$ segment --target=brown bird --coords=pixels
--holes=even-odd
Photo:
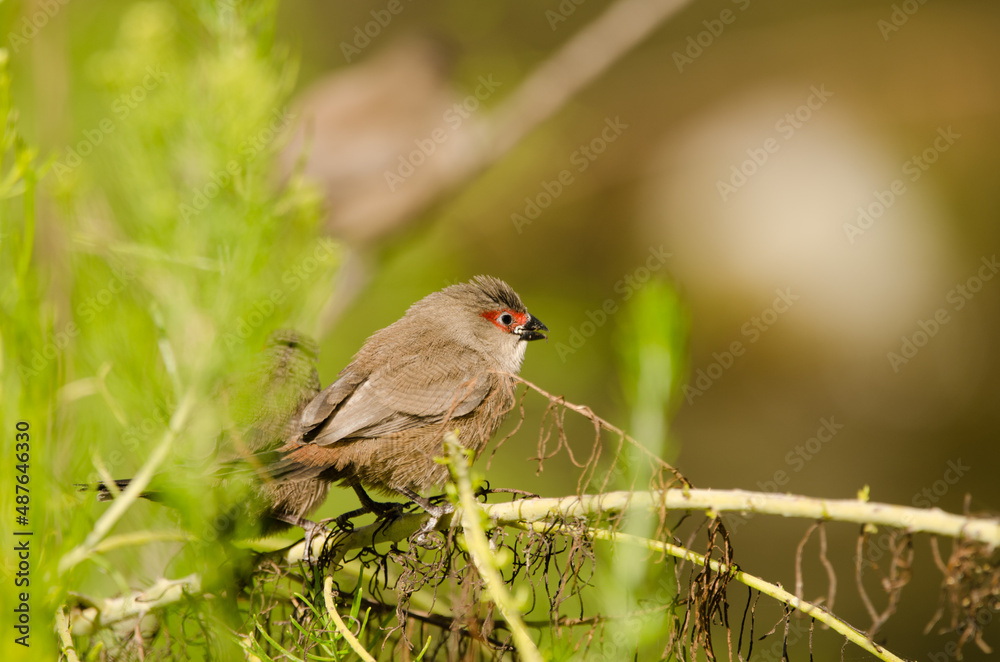
[[[319,314],[320,330],[331,330],[368,284],[385,248],[427,215],[417,212],[427,204],[426,193],[439,190],[455,171],[459,171],[484,130],[479,97],[459,93],[451,77],[460,52],[448,39],[423,32],[402,35],[377,52],[365,52],[362,57],[319,78],[299,95],[292,105],[295,121],[275,162],[275,181],[281,184],[311,182],[322,196],[325,231],[342,242],[346,253]]]
[[[285,146],[276,157],[276,174],[282,183],[298,172],[318,186],[324,197],[325,230],[353,247],[371,246],[402,229],[420,215],[386,214],[398,203],[399,193],[423,187],[456,166],[454,143],[467,143],[473,139],[470,129],[480,118],[461,105],[463,101],[449,78],[457,53],[445,39],[425,34],[412,34],[396,40],[376,54],[323,76],[300,94],[293,103],[294,123]],[[404,183],[387,183],[387,173],[394,174],[416,149],[421,161]],[[435,148],[430,155],[419,153],[418,144],[430,139]],[[434,143],[431,135],[447,137]]]
[[[452,285],[413,304],[401,319],[370,336],[337,380],[301,410],[295,432],[280,450],[282,458],[272,466],[272,477],[279,482],[312,481],[340,482],[353,487],[367,512],[384,513],[388,506],[374,502],[364,490],[403,494],[432,515],[427,531],[451,508],[433,505],[419,494],[446,482],[449,469],[434,459],[445,455],[443,440],[446,431],[457,430],[461,443],[478,455],[513,406],[515,383],[529,341],[545,338],[546,325],[530,314],[511,286],[492,276],[479,276],[467,283]]]
[[[307,336],[291,329],[282,329],[271,333],[254,371],[238,381],[229,407],[237,431],[236,440],[238,455],[245,460],[276,449],[296,430],[296,415],[320,392],[321,384],[317,369],[319,349],[317,343]],[[319,479],[289,482],[272,481],[260,465],[254,467],[257,507],[266,513],[262,533],[267,534],[279,530],[290,524],[309,529],[316,525],[304,518],[326,500],[330,483]]]

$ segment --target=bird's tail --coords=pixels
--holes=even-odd
[[[114,493],[103,481],[95,484],[76,484],[78,490],[84,492],[97,492],[97,501],[111,501],[114,497]],[[157,501],[161,498],[158,492],[151,491],[140,493],[140,497],[153,501]],[[127,488],[132,479],[122,479],[113,481],[117,488],[117,491],[120,492]]]

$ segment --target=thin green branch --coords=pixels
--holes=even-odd
[[[337,630],[359,657],[366,662],[375,662],[375,659],[368,653],[345,623],[337,611],[334,604],[332,593],[333,580],[332,576],[326,575],[324,582],[324,597],[326,609],[328,613],[335,623]]]
[[[67,661],[68,662],[80,662],[76,652],[70,629],[70,625],[64,610],[64,605],[60,605],[56,610],[55,616],[56,624],[56,629],[59,635],[61,650]]]
[[[458,490],[461,507],[461,520],[467,547],[477,570],[484,583],[488,593],[508,623],[516,646],[521,657],[530,662],[541,662],[542,658],[524,623],[522,615],[513,597],[507,589],[499,570],[499,562],[491,549],[482,524],[485,514],[476,500],[471,483],[469,458],[454,432],[449,432],[445,437],[445,445]]]

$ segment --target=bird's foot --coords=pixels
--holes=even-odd
[[[364,509],[358,509],[344,513],[336,517],[321,520],[321,522],[325,524],[334,523],[341,532],[350,532],[354,530],[354,525],[351,519],[367,513]]]
[[[329,536],[334,532],[328,528],[322,522],[318,523],[295,515],[284,514],[275,516],[280,520],[304,530],[304,542],[305,548],[303,554],[303,561],[308,564],[312,565],[316,559],[313,558],[312,549],[313,541],[317,535]]]
[[[489,482],[484,480],[482,484],[475,490],[474,495],[476,499],[483,499],[487,496],[492,492]]]
[[[314,559],[312,553],[313,539],[321,532],[325,535],[333,532],[320,523],[309,523],[312,525],[304,527],[305,534],[304,539],[305,547],[303,555],[303,561],[307,564],[312,566],[317,559]]]
[[[406,507],[406,504],[395,502],[375,502],[373,501],[361,508],[350,511],[325,521],[334,522],[341,531],[348,532],[354,529],[353,519],[370,513],[375,515],[378,520],[393,521],[402,515]]]
[[[393,520],[402,516],[406,508],[406,504],[398,502],[377,502],[373,501],[369,504],[370,512],[374,513],[378,519],[386,519]]]
[[[372,499],[359,484],[352,486],[359,498],[363,508],[351,512],[341,516],[344,520],[367,513],[374,513],[378,519],[385,519],[391,521],[401,516],[405,510],[405,504],[397,502],[379,502]]]
[[[429,497],[424,501],[429,504],[435,506],[439,504],[446,503],[448,498],[446,494],[442,494]],[[414,500],[414,504],[415,504],[426,510],[428,509]]]
[[[436,533],[439,538],[441,534],[436,530],[439,522],[442,517],[454,512],[454,505],[447,502],[440,505],[433,505],[428,502],[426,506],[422,505],[425,511],[429,516],[411,538],[415,544],[427,548],[433,548],[439,546],[438,541],[432,540],[432,536]]]

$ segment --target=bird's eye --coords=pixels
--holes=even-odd
[[[507,313],[503,313],[499,318],[499,321],[505,326],[509,326],[513,322],[513,318],[511,314]]]

